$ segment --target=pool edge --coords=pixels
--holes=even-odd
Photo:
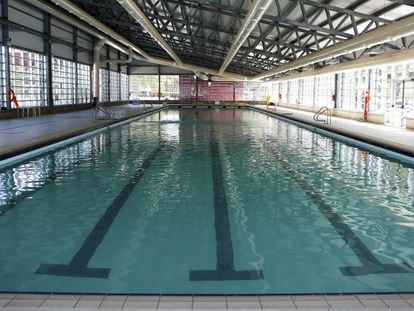
[[[400,149],[382,142],[382,141],[370,139],[362,135],[358,136],[348,132],[340,130],[317,123],[310,122],[300,119],[295,118],[289,115],[281,114],[261,108],[253,106],[248,106],[248,109],[259,112],[263,114],[272,116],[309,130],[341,141],[366,150],[371,151],[396,160],[413,165],[414,165],[414,153],[403,149]]]
[[[108,120],[104,122],[83,127],[82,128],[69,131],[53,136],[51,136],[43,140],[32,143],[22,145],[11,148],[0,154],[0,170],[19,162],[27,159],[72,143],[87,138],[103,131],[129,123],[146,116],[168,108],[168,106],[162,106],[142,112],[121,119],[113,120]]]

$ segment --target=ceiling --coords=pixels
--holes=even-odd
[[[303,0],[274,0],[236,54],[225,71],[248,76],[252,76],[293,61],[314,52],[400,19],[414,14],[414,1],[406,0],[329,0],[322,1]],[[218,70],[222,64],[231,45],[242,24],[243,20],[252,4],[252,0],[134,0],[139,7],[183,62]],[[76,5],[135,44],[151,56],[171,60],[170,56],[134,18],[115,0],[70,0]],[[403,38],[394,42],[339,57],[335,62],[341,62],[362,57],[378,49],[400,49],[411,48],[414,44],[410,38]],[[325,66],[330,64],[322,61],[318,66]]]

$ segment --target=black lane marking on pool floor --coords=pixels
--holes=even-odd
[[[106,235],[117,215],[142,177],[145,171],[151,164],[164,145],[165,144],[160,144],[157,149],[151,152],[147,158],[143,162],[140,168],[137,169],[129,181],[123,188],[95,225],[93,229],[85,240],[80,248],[73,257],[68,265],[62,264],[41,264],[35,273],[41,274],[76,277],[108,278],[111,268],[88,268],[89,262]]]
[[[254,280],[263,279],[263,274],[262,270],[236,270],[234,264],[234,257],[227,203],[224,185],[223,176],[218,145],[216,141],[212,141],[211,144],[212,169],[213,185],[214,215],[216,239],[216,270],[191,270],[189,277],[190,281],[216,281],[239,280]]]
[[[404,262],[388,264],[381,263],[372,253],[369,249],[343,220],[324,199],[320,193],[310,184],[309,184],[304,176],[299,172],[274,148],[269,148],[268,143],[263,143],[268,150],[273,154],[274,154],[277,160],[287,172],[289,172],[293,178],[306,194],[314,203],[318,208],[322,214],[331,224],[344,241],[351,249],[360,261],[363,266],[358,266],[340,267],[341,273],[346,276],[359,276],[378,273],[413,273],[414,269],[408,263]]]

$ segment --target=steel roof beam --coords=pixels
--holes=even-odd
[[[180,37],[194,40],[195,41],[200,41],[206,44],[217,45],[225,47],[228,47],[228,44],[220,41],[209,39],[185,33],[176,33],[172,31],[168,30],[164,30],[163,34],[171,35],[171,37]],[[274,40],[266,37],[250,36],[250,38],[258,40],[262,40],[270,44],[269,47],[277,46],[288,47],[292,47],[296,49],[303,49],[310,52],[314,51],[303,46],[290,44],[288,42],[281,40]],[[226,33],[234,34],[227,29],[215,27],[214,25],[207,24],[203,24],[203,28],[213,30],[215,29],[221,32]],[[119,21],[106,19],[101,18],[101,20],[108,24],[111,24],[124,26],[128,27],[128,22]],[[184,21],[176,19],[178,23],[184,23]],[[167,17],[163,16],[159,18],[166,19],[170,19]],[[152,13],[148,13],[149,16],[156,16]],[[195,25],[192,21],[191,25]],[[301,30],[302,32],[306,30]]]
[[[247,13],[237,34],[220,68],[219,73],[223,73],[228,66],[230,64],[240,48],[244,43],[259,22],[262,17],[269,6],[273,0],[256,0],[251,8]]]
[[[400,4],[411,6],[414,6],[414,1],[412,0],[388,0],[395,3]]]
[[[181,66],[182,62],[178,56],[161,35],[145,14],[138,6],[134,1],[130,0],[117,0],[120,5],[142,26],[169,55],[173,58],[177,65]]]
[[[255,79],[262,79],[273,75],[282,73],[336,57],[358,51],[383,43],[395,40],[409,35],[414,34],[414,16],[410,16],[394,23],[381,27],[348,40],[331,46],[319,51],[303,57],[293,62],[282,65],[274,69],[264,72],[253,77]]]
[[[333,22],[338,19],[342,19],[336,27],[337,31],[343,25],[346,20],[350,18],[352,22],[351,25],[342,28],[342,33],[352,27],[354,29],[354,33],[357,33],[357,25],[367,20],[362,18],[358,21],[356,21],[355,16],[360,17],[358,13],[354,11],[357,7],[369,1],[367,0],[360,0],[343,9],[347,11],[343,11],[339,12],[335,9],[336,13],[331,18]],[[370,16],[374,17],[378,17],[386,12],[399,6],[398,4],[393,4],[389,6],[384,8],[374,13],[376,14]],[[377,28],[380,22],[384,24],[388,24],[392,21],[385,19],[374,19],[370,21],[375,21]],[[329,23],[326,21],[316,25],[319,27],[324,27]],[[312,2],[312,5],[316,5],[320,7],[319,3]],[[297,39],[299,40],[303,39],[304,35]],[[302,3],[304,1],[298,0]],[[307,4],[310,5],[309,1]],[[298,40],[292,41],[294,42]]]
[[[50,5],[50,3],[39,0],[24,0],[28,3],[64,20],[70,24],[75,25],[84,31],[100,38],[110,38],[107,43],[122,51],[128,51],[128,49],[123,46],[131,47],[136,52],[137,52],[145,57],[141,57],[136,54],[132,55],[136,59],[143,60],[164,66],[181,68],[192,71],[202,71],[214,75],[219,75],[217,70],[206,67],[190,64],[183,63],[181,66],[172,61],[151,56],[138,47],[133,43],[98,20],[72,3],[66,0],[50,0],[53,2],[68,12],[69,13],[63,13]],[[230,73],[225,73],[222,76],[230,80],[247,80],[246,76],[240,74]],[[97,29],[105,33],[107,37],[101,35]],[[81,21],[79,21],[78,18],[83,21],[88,24],[83,25]],[[75,19],[72,15],[79,17]]]

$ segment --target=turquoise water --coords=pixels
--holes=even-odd
[[[247,110],[182,109],[163,111],[0,171],[0,291],[109,293],[220,294],[403,292],[414,290],[414,168],[356,148],[277,119]]]

